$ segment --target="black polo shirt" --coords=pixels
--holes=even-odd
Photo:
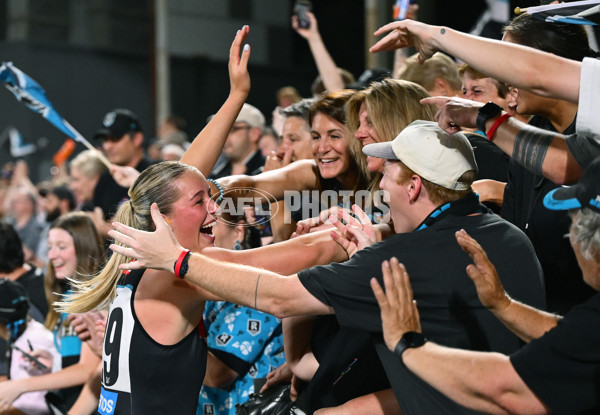
[[[93,205],[103,209],[105,220],[108,220],[114,216],[121,202],[128,199],[128,188],[118,185],[113,178],[109,171],[105,171],[101,176],[94,190],[93,201]],[[151,165],[156,163],[144,157],[135,168],[141,172]]]
[[[406,266],[419,308],[423,332],[427,338],[439,344],[465,349],[510,353],[522,346],[522,342],[506,328],[479,302],[474,285],[466,273],[466,266],[472,263],[469,257],[456,242],[455,232],[463,228],[481,244],[497,268],[504,287],[513,298],[541,309],[546,308],[541,270],[530,242],[524,234],[513,225],[491,213],[470,216],[448,216],[419,231],[394,235],[357,253],[346,263],[314,267],[299,273],[299,280],[309,292],[324,303],[334,308],[338,322],[343,327],[374,333],[378,336],[377,351],[404,414],[420,414],[431,413],[442,414],[473,413],[451,401],[411,373],[393,353],[389,352],[381,337],[380,311],[369,282],[373,276],[382,283],[381,262],[395,256]]]

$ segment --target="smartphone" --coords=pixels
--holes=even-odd
[[[11,348],[18,351],[30,360],[34,362],[38,368],[42,370],[46,370],[47,366],[39,361],[39,360],[23,350],[14,344],[13,345],[12,343]]]
[[[297,0],[294,7],[294,13],[298,19],[298,27],[305,29],[310,28],[310,21],[306,13],[307,12],[312,10],[312,3],[308,0]]]

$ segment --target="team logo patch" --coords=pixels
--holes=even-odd
[[[215,413],[215,409],[213,404],[203,404],[203,414],[206,415],[214,415]]]
[[[232,338],[232,336],[225,333],[220,333],[216,338],[217,345],[223,346],[228,344]]]
[[[260,333],[261,329],[261,322],[258,320],[254,320],[250,319],[249,321],[248,319],[248,327],[247,329],[249,333],[255,336],[256,335]]]
[[[99,399],[98,412],[102,415],[112,415],[117,403],[118,393],[106,391],[102,386],[101,388],[101,394]]]
[[[116,113],[114,112],[110,112],[106,114],[103,121],[103,125],[107,128],[113,125],[114,122],[116,117]]]

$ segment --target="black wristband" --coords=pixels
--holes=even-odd
[[[479,108],[477,117],[476,121],[476,125],[479,130],[485,133],[486,132],[485,125],[488,119],[493,118],[501,114],[503,109],[498,105],[490,101],[483,106]]]
[[[402,360],[402,355],[406,349],[411,348],[416,348],[422,346],[427,340],[422,333],[412,331],[405,333],[397,344],[394,350],[395,355]]]
[[[188,250],[183,250],[178,259],[174,264],[174,275],[178,278],[183,279],[188,270],[188,260],[192,253]]]

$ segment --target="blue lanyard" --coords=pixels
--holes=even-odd
[[[479,202],[478,195],[472,192],[462,198],[445,204],[437,208],[425,218],[421,224],[415,229],[415,232],[431,226],[440,219],[449,215],[464,216],[476,213],[484,213],[489,212],[487,208]]]

